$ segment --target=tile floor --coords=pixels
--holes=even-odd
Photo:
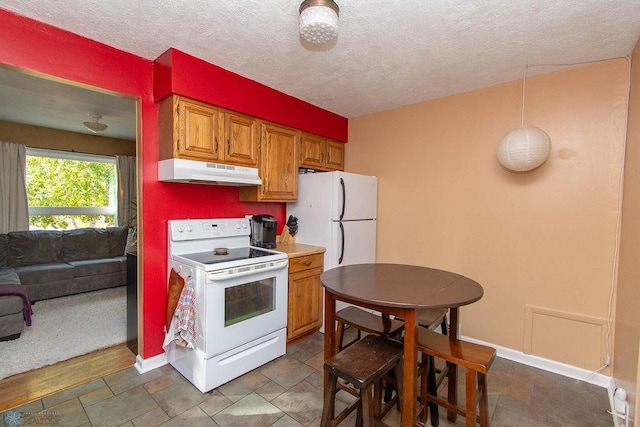
[[[318,426],[322,410],[323,348],[323,335],[317,335],[289,349],[285,355],[253,371],[206,394],[201,393],[169,365],[140,375],[133,367],[14,409],[3,414],[0,426],[55,425],[68,427],[79,426],[180,426],[199,427],[269,426],[280,427]],[[489,400],[491,425],[504,427],[547,426],[613,426],[612,416],[607,413],[609,405],[606,389],[506,360],[497,358],[488,374]],[[401,425],[399,413],[394,408],[383,420],[392,427]],[[352,427],[355,423],[353,413],[343,424]],[[441,426],[452,426],[446,420],[441,411]],[[464,418],[460,417],[455,425],[464,425]],[[18,418],[14,424],[9,421],[12,416]],[[339,395],[346,402],[351,396]]]

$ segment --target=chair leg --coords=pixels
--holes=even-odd
[[[386,380],[385,385],[384,402],[387,403],[391,401],[394,388],[395,388],[392,382]],[[394,373],[393,372],[389,372],[388,376],[393,377],[394,377]]]
[[[373,414],[371,390],[372,386],[368,386],[361,390],[362,419],[363,427],[374,427],[374,418]]]
[[[372,409],[373,415],[378,418],[381,418],[382,414],[382,409],[383,407],[381,403],[382,401],[382,395],[383,383],[385,382],[381,379],[375,383],[373,387],[373,391],[374,397],[373,396]]]
[[[466,370],[466,400],[465,407],[466,427],[476,427],[476,372],[472,370],[467,368]]]
[[[324,396],[323,409],[321,421],[321,426],[326,427],[330,426],[330,422],[334,417],[334,412],[335,398],[337,383],[337,376],[329,374],[328,388],[324,390]]]
[[[478,372],[478,388],[480,395],[479,407],[480,423],[481,427],[488,427],[489,423],[488,406],[487,386],[486,381],[486,375]]]
[[[403,359],[401,359],[394,368],[393,372],[396,379],[396,391],[398,399],[397,398],[396,406],[398,411],[401,411],[402,406],[402,402],[403,396],[402,397],[403,383]]]
[[[446,319],[446,316],[445,316],[442,321],[441,326],[441,331],[443,335],[448,335],[448,327]]]
[[[425,373],[428,377],[428,393],[432,396],[437,396],[437,384],[435,368],[435,360],[434,356],[428,355],[428,368],[426,373]],[[433,427],[438,427],[439,423],[439,409],[437,403],[429,403],[427,406],[429,407],[431,414],[431,423]]]
[[[457,378],[457,365],[453,363],[447,362],[447,366],[448,386],[448,401],[453,404],[457,404],[457,388],[455,383]],[[457,413],[453,411],[447,411],[447,419],[452,422],[455,422],[457,418]]]
[[[335,347],[336,345],[335,353],[337,353],[343,349],[343,343],[345,326],[344,323],[338,320],[336,328],[336,334]]]
[[[419,392],[421,409],[420,414],[419,421],[426,425],[426,420],[429,412],[430,404],[427,399],[429,381],[427,373],[430,368],[429,363],[430,357],[423,352],[421,357],[422,369],[422,373],[420,377],[420,387]],[[438,425],[433,425],[435,427]]]

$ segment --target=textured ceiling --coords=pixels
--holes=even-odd
[[[39,20],[152,60],[172,47],[348,118],[519,79],[526,64],[585,62],[629,55],[640,36],[640,0],[624,0],[336,0],[340,7],[339,37],[332,45],[319,48],[302,41],[298,34],[298,10],[301,0],[37,0],[0,0],[0,7]]]

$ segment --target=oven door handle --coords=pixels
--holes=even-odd
[[[265,267],[244,269],[244,267],[237,267],[215,272],[209,272],[207,275],[207,281],[224,281],[236,278],[260,273],[269,271],[278,270],[288,267],[288,260],[274,261],[273,264]]]

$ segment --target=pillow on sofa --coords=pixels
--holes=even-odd
[[[127,240],[128,231],[128,227],[124,226],[125,227],[109,227],[106,229],[108,233],[109,237],[109,257],[124,256],[125,254],[125,248]]]
[[[8,235],[6,234],[0,234],[0,267],[7,267],[8,265]]]
[[[8,265],[14,267],[38,264],[54,263],[59,262],[62,252],[62,232],[55,230],[34,230],[30,231],[17,231],[8,233],[9,263]]]
[[[80,260],[89,260],[109,257],[109,241],[106,229],[92,228],[79,228],[81,229],[66,230],[62,232],[62,254],[64,262]]]

